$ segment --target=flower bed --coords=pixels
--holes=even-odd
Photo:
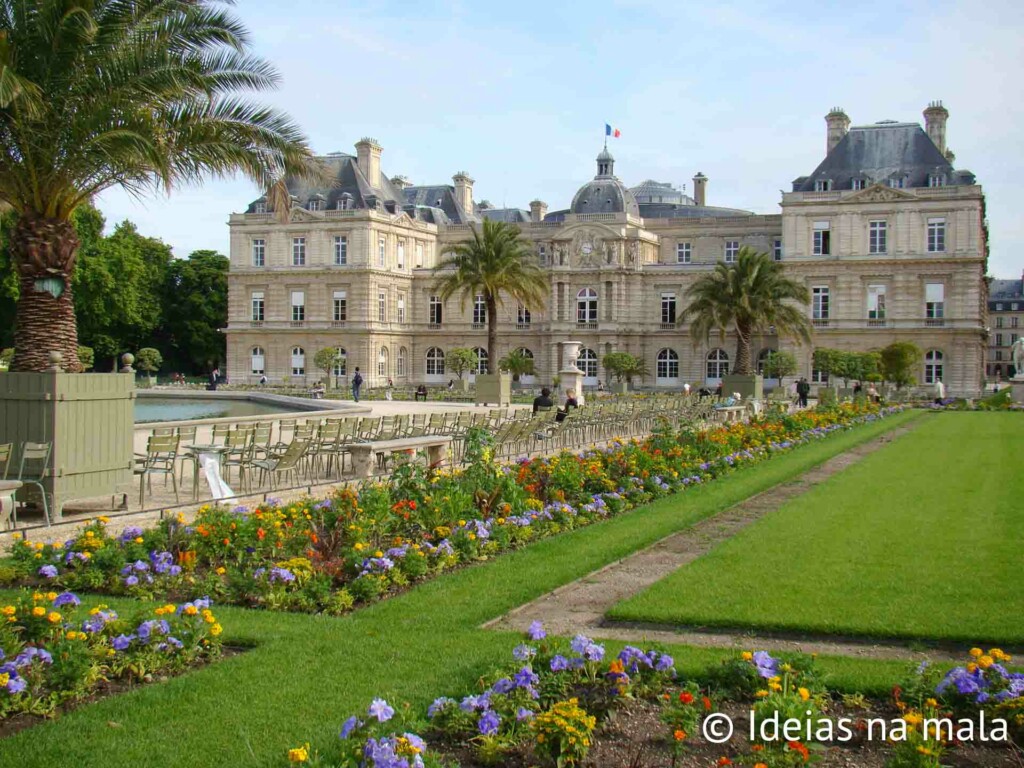
[[[1018,722],[1024,709],[1023,678],[1000,666],[1010,658],[996,648],[984,655],[979,649],[970,665],[952,670],[939,682],[926,665],[917,669],[903,685],[895,686],[892,701],[872,704],[860,696],[831,696],[816,672],[813,656],[777,658],[764,651],[743,653],[710,669],[700,682],[677,677],[672,657],[658,650],[626,646],[615,658],[606,658],[605,646],[581,635],[570,641],[550,640],[537,622],[529,630],[527,641],[513,649],[511,662],[481,679],[479,689],[459,698],[437,697],[424,715],[375,698],[364,715],[352,715],[341,727],[338,743],[321,753],[307,743],[288,752],[288,762],[331,768],[439,768],[445,766],[570,766],[703,765],[785,768],[809,764],[936,768],[942,765],[1010,766],[1013,757],[1006,744],[957,745],[956,730],[941,737],[927,727],[928,718],[949,718],[963,729],[986,713]],[[744,727],[718,744],[706,735],[724,735],[707,725],[727,714]],[[609,744],[619,737],[627,746]]]
[[[55,545],[22,541],[13,548],[10,567],[0,568],[0,581],[163,599],[205,594],[225,602],[273,609],[340,613],[448,569],[481,560],[540,538],[599,521],[668,494],[677,493],[840,430],[896,412],[865,404],[847,404],[701,430],[661,431],[642,441],[616,441],[604,448],[496,465],[484,431],[471,433],[465,469],[435,472],[411,464],[398,468],[388,481],[341,488],[324,501],[302,500],[285,506],[272,501],[254,508],[202,507],[190,525],[179,516],[150,529],[129,528],[115,537],[107,533],[104,517],[85,527],[75,538]]]
[[[148,682],[160,676],[178,673],[220,655],[221,649],[221,626],[210,609],[210,600],[201,599],[179,605],[166,604],[127,620],[102,603],[87,609],[73,592],[24,592],[16,599],[0,607],[0,721],[18,714],[50,716],[63,705],[90,696],[113,681],[125,684]]]

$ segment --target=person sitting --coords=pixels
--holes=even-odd
[[[535,414],[541,411],[548,411],[555,406],[550,396],[551,392],[549,388],[545,387],[541,389],[540,395],[533,400],[532,411]]]
[[[421,400],[425,402],[427,398],[428,393],[426,385],[421,384],[417,386],[414,395],[414,400],[419,401]]]
[[[571,389],[566,389],[566,400],[564,406],[558,413],[556,417],[556,422],[561,422],[565,420],[570,410],[578,408],[578,400],[577,402],[575,391]]]
[[[267,379],[266,375],[264,374],[265,375],[261,375],[259,382],[259,383],[262,387],[266,385],[268,380]]]
[[[455,383],[453,379],[450,379],[447,386],[447,390],[449,393],[453,392],[453,391],[455,387]]]

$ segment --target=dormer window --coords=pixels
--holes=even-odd
[[[928,180],[928,187],[942,187],[946,185],[946,178],[945,174],[935,173],[929,175]]]
[[[353,209],[353,198],[351,194],[347,192],[343,192],[340,196],[337,203],[338,210],[349,210]]]
[[[901,189],[905,187],[906,181],[906,176],[894,176],[889,179],[888,183],[891,188],[897,189]]]
[[[815,192],[826,192],[831,191],[832,187],[832,181],[829,179],[820,179],[815,181]]]
[[[322,210],[323,201],[319,199],[311,199],[308,204],[308,211],[318,211]]]
[[[267,213],[267,205],[265,200],[257,200],[254,205],[254,213],[261,214]]]
[[[863,178],[853,178],[851,184],[851,189],[856,191],[857,190],[861,190],[865,188],[865,182]]]

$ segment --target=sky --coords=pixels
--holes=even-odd
[[[956,168],[973,171],[986,193],[991,253],[989,272],[998,277],[1020,277],[1024,267],[1024,101],[1024,4],[1018,1],[950,2],[688,2],[677,0],[593,0],[589,2],[353,2],[240,0],[233,9],[250,30],[253,53],[274,63],[282,78],[277,90],[249,96],[285,111],[300,125],[315,152],[348,151],[363,136],[375,137],[383,148],[382,169],[389,177],[400,173],[416,184],[450,184],[454,173],[465,170],[476,180],[474,197],[494,205],[525,208],[537,197],[554,210],[568,206],[578,186],[593,177],[606,122],[621,130],[621,138],[610,140],[617,175],[630,187],[648,178],[691,187],[697,171],[709,176],[708,204],[778,214],[781,195],[796,177],[809,174],[825,156],[825,115],[834,105],[843,108],[856,126],[887,119],[923,123],[922,111],[930,101],[941,100],[949,111],[946,142],[956,155]],[[110,226],[128,217],[146,234],[165,240],[180,258],[199,248],[228,252],[228,218],[262,193],[241,176],[136,199],[112,189],[97,200]]]

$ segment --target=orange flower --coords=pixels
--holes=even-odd
[[[710,711],[712,708],[712,703],[709,697],[705,696],[701,698],[705,711]]]
[[[733,761],[726,756],[722,756],[717,763],[718,766],[724,766],[733,765]]]
[[[687,691],[682,691],[679,696],[679,701],[684,704],[689,705],[694,701],[694,696]]]
[[[673,734],[675,741],[680,742],[687,738],[687,733],[681,729],[676,729]]]

